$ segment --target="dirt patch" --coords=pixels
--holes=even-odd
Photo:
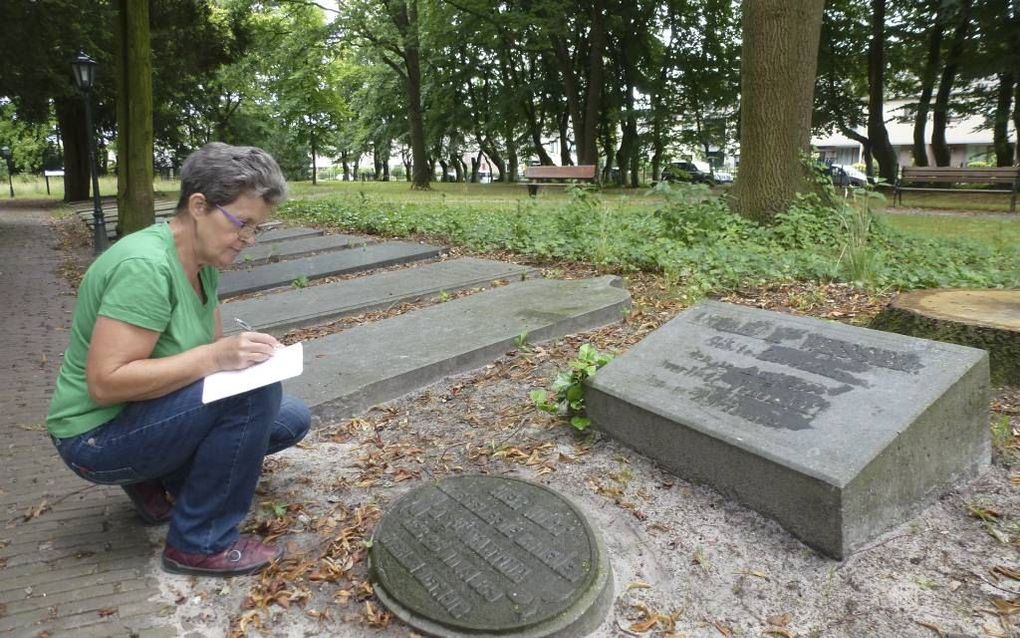
[[[451,378],[353,419],[322,425],[304,444],[268,460],[249,527],[287,546],[290,558],[260,576],[223,582],[159,575],[168,618],[184,634],[308,635],[405,637],[414,633],[387,613],[373,595],[365,564],[366,542],[378,517],[400,494],[424,481],[454,474],[481,473],[519,477],[549,485],[580,506],[603,536],[614,570],[616,600],[597,636],[1017,636],[1020,518],[1020,389],[1000,388],[992,405],[991,428],[998,433],[993,467],[979,479],[942,495],[915,518],[891,530],[842,562],[822,557],[769,520],[707,488],[670,475],[645,458],[596,432],[577,433],[561,420],[534,409],[527,399],[529,390],[545,386],[586,341],[603,350],[621,352],[683,309],[657,277],[640,274],[628,277],[635,307],[623,323],[585,334],[511,351],[480,371]],[[842,284],[786,284],[729,294],[725,301],[859,324],[867,322],[888,300]],[[596,271],[580,265],[543,265],[560,277],[589,276]]]

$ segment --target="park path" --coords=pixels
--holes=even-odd
[[[46,205],[0,203],[0,445],[0,635],[27,636],[172,636],[168,629],[157,628],[161,603],[150,600],[157,592],[151,569],[157,552],[120,489],[90,485],[72,474],[59,460],[42,426],[67,335],[75,293],[59,273],[62,256]]]

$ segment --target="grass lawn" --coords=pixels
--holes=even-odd
[[[895,228],[918,235],[939,237],[972,239],[986,243],[996,248],[1003,248],[1020,245],[1020,217],[999,219],[942,215],[913,215],[897,214],[891,208],[883,217]]]
[[[539,208],[557,208],[570,198],[563,188],[543,188],[534,200],[530,199],[524,186],[517,184],[488,184],[434,183],[430,191],[413,191],[407,181],[375,182],[345,182],[321,179],[315,186],[309,181],[289,182],[291,197],[298,201],[346,194],[403,204],[416,202],[478,205],[490,204],[501,209],[525,203]],[[1013,219],[995,219],[940,215],[897,214],[897,207],[887,205],[884,216],[895,227],[915,234],[938,237],[964,237],[985,242],[995,247],[1003,247],[1020,243],[1020,213]],[[958,210],[1007,212],[1009,195],[982,194],[912,193],[905,194],[904,208],[928,208],[938,210]],[[601,193],[610,210],[647,210],[661,205],[664,199],[647,189],[604,188]],[[44,178],[36,176],[15,176],[14,183],[16,198],[60,200],[63,196],[63,181],[59,178],[50,178],[50,193],[46,194]],[[156,179],[154,185],[157,199],[176,199],[179,189],[179,181]],[[100,193],[111,194],[116,193],[116,178],[112,176],[100,177]],[[726,189],[720,188],[715,191],[723,194]]]

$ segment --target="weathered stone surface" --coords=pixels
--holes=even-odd
[[[376,594],[393,613],[416,629],[438,636],[586,637],[602,622],[612,600],[612,577],[609,562],[599,537],[578,508],[548,488],[522,480],[488,476],[458,476],[423,485],[402,496],[381,519],[373,534],[369,558]]]
[[[586,396],[588,413],[595,425],[682,476],[708,484],[778,521],[804,542],[839,559],[890,526],[906,520],[934,492],[979,472],[990,460],[988,416],[989,383],[987,355],[983,351],[816,320],[707,301],[688,310],[602,369],[591,381]]]
[[[268,243],[304,237],[323,235],[322,231],[318,229],[303,227],[278,227],[260,234],[258,240],[258,245],[262,245]]]
[[[343,418],[455,374],[481,367],[514,347],[514,340],[523,333],[533,343],[598,327],[621,319],[631,301],[628,293],[620,287],[618,277],[603,277],[589,280],[531,280],[494,289],[306,342],[304,374],[283,383],[286,391],[303,399],[315,413],[331,419]]]
[[[311,279],[393,265],[437,257],[444,252],[445,248],[405,242],[393,241],[319,255],[221,273],[218,295],[223,298],[290,284],[295,280],[304,277]]]
[[[329,235],[308,236],[293,238],[283,241],[274,241],[267,243],[260,242],[252,247],[246,249],[236,258],[234,263],[238,265],[258,265],[270,261],[291,259],[315,253],[358,247],[380,242],[373,237],[339,234]]]
[[[258,330],[279,335],[291,329],[323,322],[345,315],[368,311],[449,291],[484,285],[499,279],[519,280],[535,272],[533,268],[502,262],[467,258],[439,262],[347,280],[276,293],[268,298],[255,298],[229,302],[223,305],[224,329],[227,334],[240,330],[230,317],[239,317]]]

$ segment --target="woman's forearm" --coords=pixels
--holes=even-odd
[[[158,398],[186,386],[219,370],[211,344],[197,347],[182,353],[165,357],[131,361],[96,378],[86,375],[90,397],[99,405],[107,405]]]

